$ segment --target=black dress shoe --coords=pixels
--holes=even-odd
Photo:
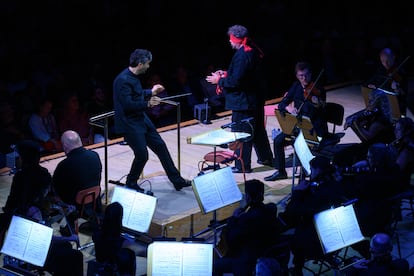
[[[261,165],[268,166],[272,166],[272,161],[270,160],[257,160],[257,163]]]
[[[173,182],[174,188],[177,190],[175,191],[180,191],[181,189],[185,187],[189,187],[192,186],[192,181],[190,180],[185,180],[184,182],[174,183]]]
[[[243,173],[243,170],[239,168],[235,167],[232,167],[232,172],[235,173]],[[251,173],[252,171],[252,169],[245,169],[244,173]]]
[[[144,191],[144,189],[140,187],[137,183],[133,183],[135,184],[126,184],[126,187],[130,189],[137,190],[135,191],[139,192],[143,193]]]
[[[271,175],[264,178],[265,181],[274,181],[283,179],[287,179],[288,178],[287,174],[285,174],[278,172],[276,172]]]

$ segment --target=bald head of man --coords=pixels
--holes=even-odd
[[[67,154],[74,149],[78,148],[83,146],[81,139],[78,133],[72,130],[68,130],[63,133],[61,137],[61,140],[64,152]]]

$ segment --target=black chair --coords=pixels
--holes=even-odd
[[[327,102],[326,104],[325,111],[327,122],[332,124],[333,125],[332,129],[332,133],[336,135],[336,126],[341,126],[343,125],[344,115],[344,108],[345,107],[340,104],[332,102]],[[343,134],[343,136],[342,133],[341,134],[343,138],[344,132]]]

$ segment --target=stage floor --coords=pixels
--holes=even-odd
[[[178,227],[172,224],[183,219],[187,225],[178,225],[183,228],[176,232],[172,231],[175,235],[188,236],[197,231],[188,219],[194,215],[199,215],[200,210],[193,191],[191,187],[185,188],[177,192],[167,178],[157,157],[150,151],[149,160],[144,169],[142,177],[142,187],[153,192],[158,201],[153,220],[153,224],[165,226],[167,231],[171,226]],[[196,123],[191,125],[165,131],[160,133],[166,142],[174,161],[184,177],[188,179],[194,179],[199,174],[201,163],[205,154],[214,150],[213,146],[198,145],[186,143],[188,138],[217,129],[230,122],[230,116],[225,116],[218,119],[213,120],[211,124]],[[93,149],[99,154],[104,165],[102,176],[101,188],[104,193],[103,202],[110,203],[114,184],[108,184],[107,180],[124,182],[134,155],[128,145],[116,142],[105,147],[101,146]],[[257,156],[253,150],[252,157],[252,164],[253,172],[246,174],[246,179],[260,179],[266,184],[265,202],[280,202],[290,193],[292,185],[297,180],[292,179],[292,167],[287,167],[289,179],[270,182],[263,179],[274,172],[274,168],[257,164]],[[364,102],[359,85],[352,85],[331,90],[327,94],[327,101],[339,103],[345,107],[345,118],[349,115],[364,108]],[[6,173],[0,177],[0,205],[4,206],[8,196],[13,175]],[[344,136],[339,144],[360,143],[359,139],[350,128],[344,131],[342,126],[336,126],[336,132],[344,132]],[[52,175],[56,166],[65,156],[59,156],[55,158],[45,158],[41,165],[46,167]],[[266,127],[273,150],[273,144],[271,137],[272,129],[280,127],[275,116],[268,116]],[[243,184],[243,174],[232,174],[238,184]],[[293,151],[291,146],[285,148],[286,154],[288,158]],[[205,214],[204,220],[208,223],[212,218],[212,214]],[[85,243],[91,239],[87,236],[81,236]],[[155,236],[165,234],[164,229],[161,233],[155,232]],[[86,256],[86,261],[94,256]],[[202,228],[202,224],[197,226]]]

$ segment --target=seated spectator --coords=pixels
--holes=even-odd
[[[10,102],[4,101],[0,103],[0,153],[6,154],[12,152],[14,147],[18,142],[23,140],[25,137],[23,129],[18,119],[14,106]]]
[[[76,206],[76,194],[80,191],[93,186],[100,186],[101,182],[102,168],[102,164],[99,156],[95,151],[84,148],[80,137],[78,133],[71,130],[63,132],[61,139],[66,158],[58,163],[53,174],[52,181],[53,188],[56,194],[64,203]],[[100,212],[102,207],[101,199],[99,196],[96,200],[98,213]],[[74,219],[77,217],[67,217],[72,228],[74,225]]]
[[[391,254],[393,247],[391,238],[388,234],[384,233],[377,233],[371,238],[370,245],[371,258],[356,265],[346,274],[352,276],[362,275],[367,276],[375,276],[379,275],[383,276],[408,275],[409,271],[409,262],[405,259],[394,259]]]
[[[38,104],[37,109],[34,113],[32,113],[29,119],[29,125],[33,138],[38,141],[40,145],[45,152],[51,153],[58,152],[62,151],[62,146],[60,140],[60,135],[54,114],[52,113],[52,109],[53,105],[52,101],[46,98],[41,100]]]
[[[190,71],[183,65],[177,65],[174,70],[172,78],[169,87],[170,96],[174,95],[189,94],[188,96],[176,98],[175,100],[179,101],[181,106],[181,118],[185,121],[193,118],[194,106],[198,104],[203,102],[202,97],[199,86],[198,79],[194,78]]]
[[[102,86],[95,86],[92,88],[92,93],[87,103],[86,109],[88,114],[89,118],[107,113],[113,111],[113,105],[105,90]],[[103,121],[102,119],[102,127],[93,126],[94,138],[94,143],[104,142],[105,137]],[[107,117],[108,127],[108,138],[112,138],[114,136],[113,132],[114,122],[113,116]]]
[[[224,105],[224,94],[222,93],[218,93],[216,92],[217,88],[217,86],[207,81],[205,77],[200,78],[200,88],[203,95],[206,100],[207,98],[209,106],[212,108],[212,113],[214,114],[218,112],[221,112],[225,110]],[[207,76],[216,71],[216,69],[213,64],[209,64],[207,67],[203,76]]]
[[[89,122],[89,118],[87,113],[85,109],[81,108],[78,97],[76,93],[71,93],[66,95],[63,101],[63,105],[62,109],[58,112],[56,117],[59,128],[60,134],[68,130],[72,130],[77,132],[80,135],[83,146],[94,144],[94,138],[93,129]]]
[[[157,128],[176,123],[177,122],[176,107],[173,105],[165,102],[161,102],[160,104],[149,107],[146,111],[151,120]],[[163,85],[160,74],[154,73],[149,76],[147,80],[147,84],[146,88],[152,88],[155,84],[159,84]],[[170,96],[166,89],[157,94],[158,97],[163,98]]]
[[[117,202],[113,202],[106,207],[102,223],[98,229],[94,233],[92,237],[95,247],[95,253],[97,262],[107,267],[115,273],[117,272],[121,275],[135,275],[136,267],[136,256],[134,251],[131,247],[133,243],[122,236],[121,235],[123,212],[123,208],[121,204]]]
[[[280,241],[279,233],[281,228],[277,216],[277,206],[273,203],[264,204],[264,185],[261,181],[253,179],[245,182],[245,194],[246,206],[238,208],[234,211],[233,215],[228,219],[226,227],[222,231],[221,237],[227,246],[228,250],[223,257],[214,259],[214,275],[221,275],[224,273],[232,273],[235,275],[252,275],[255,269],[257,259],[265,254],[267,250]]]

